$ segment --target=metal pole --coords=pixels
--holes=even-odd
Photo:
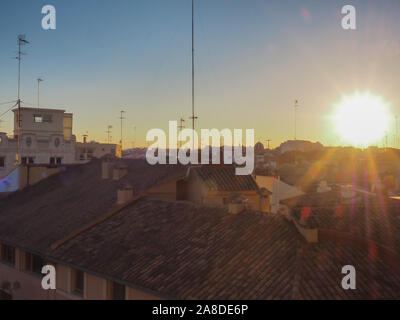
[[[21,111],[20,90],[20,86],[21,62],[21,40],[19,36],[18,39],[18,98],[17,103],[18,101],[17,124],[17,147],[16,162],[17,166],[19,164],[20,152],[20,129],[21,125],[20,121]]]
[[[192,117],[189,119],[192,119],[192,137],[193,143],[192,147],[194,150],[194,143],[195,145],[194,139],[195,121],[197,118],[195,115],[195,66],[194,45],[194,0],[192,0]]]
[[[40,107],[40,82],[44,81],[40,78],[37,79],[38,87],[38,97],[37,106],[39,110]]]
[[[126,119],[122,116],[124,115],[122,114],[126,112],[122,110],[120,111],[121,113],[120,119],[121,123],[121,127],[120,137],[121,153],[123,149],[123,119]]]
[[[299,101],[295,100],[294,110],[295,116],[294,131],[294,140],[297,140],[297,106],[298,102]]]

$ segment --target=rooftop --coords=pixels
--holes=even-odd
[[[151,186],[169,177],[184,174],[186,169],[182,166],[172,165],[151,166],[143,160],[115,160],[115,164],[125,164],[128,169],[127,175],[119,180],[101,180],[101,160],[92,160],[89,164],[64,166],[61,172],[35,185],[9,195],[0,201],[0,241],[8,243],[37,252],[46,253],[49,249],[51,244],[62,239],[77,229],[110,211],[116,204],[118,187],[128,182],[133,186],[135,194],[139,194]]]
[[[360,248],[327,241],[312,245],[306,244],[292,224],[282,216],[248,211],[238,215],[230,215],[223,209],[201,207],[185,202],[173,202],[150,199],[141,199],[131,206],[64,244],[50,254],[52,258],[83,269],[93,271],[134,287],[143,288],[163,298],[182,299],[333,299],[341,298],[352,299],[396,298],[400,289],[400,275],[390,268],[379,258]],[[350,264],[356,266],[358,290],[345,292],[340,285],[342,278],[341,267]]]
[[[200,165],[202,166],[193,167],[189,169],[197,173],[200,178],[206,185],[210,190],[227,191],[245,191],[258,190],[258,186],[257,184],[251,175],[236,175],[235,170],[236,167],[233,165]]]

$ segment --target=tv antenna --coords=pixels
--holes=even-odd
[[[273,140],[270,139],[268,139],[266,140],[267,144],[268,148],[267,146],[268,150],[270,150],[270,142]]]
[[[294,103],[294,119],[295,117],[294,122],[294,140],[297,140],[297,114],[298,104],[298,100],[296,99]]]
[[[186,121],[182,118],[180,118],[179,123],[178,129],[180,133],[182,130],[183,129],[185,128],[184,122]],[[179,148],[180,147],[182,143],[180,140],[179,144]]]
[[[136,126],[132,127],[134,128],[134,137],[133,144],[133,148],[136,148]]]
[[[25,53],[21,52],[21,48],[24,44],[25,45],[30,43],[25,39],[25,35],[18,35],[18,55],[16,58],[18,61],[18,96],[17,103],[18,107],[17,118],[17,146],[16,161],[16,165],[20,164],[19,163],[20,153],[20,141],[21,121],[21,108],[20,89],[21,68],[21,63],[22,57]]]
[[[108,125],[106,133],[107,133],[107,141],[109,145],[111,142],[110,137],[111,139],[110,133],[111,135],[111,129],[113,128],[112,125]]]
[[[43,82],[44,80],[40,78],[37,78],[37,86],[38,90],[37,105],[38,110],[40,107],[40,82]]]
[[[195,122],[198,118],[195,114],[195,65],[194,44],[194,0],[192,0],[192,115],[189,119],[193,120],[192,121],[192,132],[193,138],[192,136],[193,144],[193,150],[195,145],[194,138]]]
[[[122,117],[124,116],[122,115],[127,112],[123,111],[122,109],[120,112],[120,118],[119,118],[121,123],[120,126],[121,131],[120,134],[120,138],[121,152],[123,149],[123,120],[127,118]]]

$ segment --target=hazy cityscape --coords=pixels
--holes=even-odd
[[[222,301],[281,300],[399,300],[400,294],[400,98],[397,86],[400,67],[400,3],[390,0],[354,1],[346,6],[338,1],[203,0],[99,1],[50,1],[47,5],[36,1],[2,1],[0,5],[0,250],[0,300],[154,300],[148,315],[188,317],[195,312],[184,304],[162,304],[166,301],[220,301],[219,305],[199,305],[198,315],[243,315],[251,313],[252,304],[229,305]]]

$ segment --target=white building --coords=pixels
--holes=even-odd
[[[95,158],[100,158],[106,155],[111,155],[115,157],[121,158],[122,154],[121,145],[117,144],[101,143],[93,141],[87,142],[85,137],[83,142],[76,142],[76,148],[77,152],[76,155],[78,160],[89,160]]]
[[[46,164],[53,165],[76,163],[76,139],[72,132],[73,117],[71,113],[67,113],[63,110],[49,109],[25,108],[21,108],[20,117],[21,128],[18,131],[18,109],[14,109],[14,133],[12,137],[8,137],[6,133],[0,132],[0,179],[6,176],[15,169],[17,164]],[[17,163],[16,158],[19,148],[19,162]],[[20,145],[18,149],[18,140]],[[20,139],[17,138],[20,134]]]

